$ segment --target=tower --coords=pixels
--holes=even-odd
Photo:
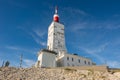
[[[48,29],[48,39],[47,46],[48,50],[55,51],[57,53],[67,52],[65,44],[64,30],[64,25],[59,22],[58,8],[56,6],[55,11],[55,13],[53,17],[53,20]]]
[[[72,66],[91,66],[93,63],[90,59],[86,58],[73,54],[71,54],[67,53],[65,42],[64,31],[64,25],[60,23],[59,19],[58,10],[56,6],[55,11],[55,13],[53,17],[53,20],[48,29],[48,38],[47,45],[47,49],[43,49],[38,52],[38,59],[35,65],[37,67],[57,67]]]

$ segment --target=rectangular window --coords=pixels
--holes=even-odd
[[[74,61],[73,57],[72,60],[73,61]]]
[[[86,64],[86,61],[83,62]]]
[[[80,59],[78,59],[79,64],[80,63]]]
[[[67,57],[67,60],[69,60],[69,57]]]

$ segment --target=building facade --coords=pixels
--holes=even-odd
[[[64,25],[61,24],[57,22],[53,21],[49,27],[48,30],[48,39],[47,46],[48,50],[54,51],[58,53],[58,54],[62,52],[67,52],[65,44],[64,30]]]
[[[38,53],[38,60],[35,66],[40,67],[56,67],[56,57],[57,53],[56,52],[45,49],[43,49],[39,52]]]
[[[47,45],[47,49],[41,50],[38,54],[38,59],[35,66],[38,67],[60,67],[75,66],[89,66],[93,65],[93,63],[90,59],[76,55],[77,54],[69,54],[67,51],[65,43],[64,25],[59,22],[59,20],[58,11],[56,7],[55,12],[55,13],[53,17],[53,20],[48,29],[48,36]]]
[[[58,59],[56,60],[57,62],[56,66],[58,67],[62,67],[65,66],[63,67],[72,66],[89,66],[93,65],[92,61],[90,59],[76,55],[77,54],[73,54],[65,53],[67,54],[63,54],[56,58]]]

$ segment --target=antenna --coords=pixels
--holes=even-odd
[[[58,7],[56,5],[55,9],[55,13],[58,14]]]
[[[4,62],[3,60],[2,67],[4,67]]]
[[[53,17],[53,21],[58,22],[59,22],[58,10],[58,7],[56,5],[55,9],[55,13]]]
[[[20,69],[22,66],[22,62],[23,54],[21,54],[20,57]]]

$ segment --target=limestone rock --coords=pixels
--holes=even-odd
[[[76,70],[61,68],[63,69],[59,68],[55,69],[57,68],[21,68],[7,67],[3,67],[5,68],[0,68],[0,80],[120,80],[120,72],[116,72],[112,74],[109,72],[89,70],[82,70],[76,69]]]

